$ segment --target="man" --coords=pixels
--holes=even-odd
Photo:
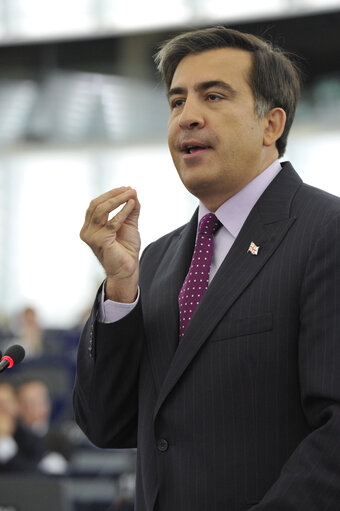
[[[139,206],[136,191],[129,188],[114,189],[91,202],[81,233],[82,239],[89,244],[104,267],[107,276],[80,341],[74,399],[77,421],[91,440],[100,447],[138,447],[136,505],[137,511],[246,511],[337,511],[340,507],[340,365],[339,324],[340,302],[340,199],[304,184],[289,163],[280,164],[299,94],[298,72],[285,55],[257,37],[219,27],[180,35],[164,45],[156,59],[166,85],[170,104],[169,148],[183,185],[200,200],[199,208],[189,223],[148,246],[138,264],[139,238],[137,225]],[[125,203],[124,207],[109,221],[108,214]]]
[[[44,381],[34,378],[21,383],[18,387],[18,400],[20,411],[20,418],[22,423],[26,429],[40,446],[39,461],[39,468],[44,472],[52,474],[62,474],[66,472],[68,468],[68,461],[71,459],[72,451],[70,443],[66,436],[57,428],[51,424],[51,400],[49,391]]]
[[[0,382],[0,472],[10,472],[14,471],[23,472],[38,473],[38,464],[40,460],[41,450],[40,443],[22,423],[20,420],[20,410],[17,396],[15,388],[9,382]]]

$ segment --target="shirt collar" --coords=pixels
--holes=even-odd
[[[245,186],[237,193],[220,206],[216,211],[215,214],[222,224],[230,233],[235,239],[240,231],[245,221],[253,207],[270,183],[275,178],[282,168],[279,160],[277,159],[268,167]],[[198,222],[206,214],[210,212],[200,201],[199,207]]]

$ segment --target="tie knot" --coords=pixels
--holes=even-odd
[[[213,213],[208,213],[200,220],[198,232],[200,234],[213,235],[219,228],[222,224],[221,223]]]

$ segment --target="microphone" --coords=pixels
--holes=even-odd
[[[12,346],[8,348],[1,359],[0,364],[0,373],[4,371],[5,369],[10,368],[19,363],[23,360],[25,356],[25,352],[24,348],[20,345],[12,345]]]

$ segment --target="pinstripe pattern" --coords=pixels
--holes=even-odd
[[[226,258],[201,301],[179,346],[177,341],[178,323],[177,296],[190,263],[197,222],[196,214],[189,224],[162,238],[146,249],[141,262],[141,303],[132,313],[117,324],[105,326],[95,323],[96,356],[90,361],[87,350],[94,311],[79,346],[78,373],[74,396],[77,420],[91,439],[103,447],[132,446],[138,444],[137,511],[302,511],[338,511],[340,507],[340,243],[340,199],[303,184],[289,163],[285,163],[282,171],[269,186],[253,209]],[[246,252],[252,239],[262,248],[256,257]],[[139,380],[136,384],[136,368],[139,364]]]

